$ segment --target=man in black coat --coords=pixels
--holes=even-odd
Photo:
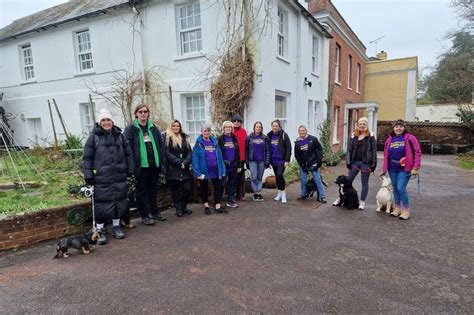
[[[301,198],[305,199],[307,195],[306,186],[308,179],[308,172],[312,175],[315,184],[318,191],[320,200],[322,203],[326,203],[326,196],[319,169],[322,165],[323,155],[323,150],[321,145],[317,138],[307,133],[307,129],[305,126],[301,125],[298,129],[299,138],[295,142],[295,157],[300,167]]]

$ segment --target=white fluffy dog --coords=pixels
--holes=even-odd
[[[393,187],[391,181],[389,177],[384,175],[385,176],[381,176],[382,184],[382,185],[378,192],[376,196],[377,209],[375,211],[380,212],[382,208],[385,208],[386,212],[386,213],[390,213],[394,199],[393,194]]]

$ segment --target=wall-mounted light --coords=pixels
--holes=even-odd
[[[256,78],[258,82],[262,82],[263,80],[263,73],[261,72],[256,72],[255,75],[256,73]]]
[[[304,85],[307,86],[311,87],[312,86],[312,82],[307,80],[307,77],[305,77],[304,80]]]

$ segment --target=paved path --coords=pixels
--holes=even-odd
[[[99,247],[90,255],[76,255],[68,259],[52,260],[54,244],[49,242],[18,253],[0,255],[0,314],[45,313],[226,313],[388,313],[473,313],[474,214],[473,209],[474,173],[458,169],[450,156],[424,157],[420,196],[416,194],[416,181],[409,184],[414,216],[407,222],[375,212],[375,197],[378,178],[372,175],[368,206],[365,211],[349,211],[311,201],[301,202],[295,200],[299,189],[299,183],[289,187],[290,202],[284,205],[270,200],[271,192],[265,194],[267,202],[258,204],[248,201],[228,215],[204,216],[199,206],[194,204],[194,215],[181,219],[169,214],[169,220],[151,227],[141,226],[127,233],[127,239],[110,241],[108,245]],[[330,184],[329,199],[333,200],[338,193],[334,184]]]

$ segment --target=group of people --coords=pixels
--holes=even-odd
[[[134,111],[135,120],[123,131],[114,124],[112,116],[106,109],[101,110],[97,118],[97,124],[85,143],[82,168],[86,185],[94,186],[94,198],[96,226],[100,236],[98,244],[106,244],[105,222],[112,220],[111,235],[119,240],[125,236],[121,228],[121,221],[130,227],[128,196],[128,179],[134,177],[136,181],[136,201],[143,225],[150,225],[166,220],[160,213],[157,203],[157,181],[160,176],[165,177],[178,218],[193,213],[188,207],[193,178],[197,179],[205,215],[228,212],[222,204],[223,194],[227,194],[226,207],[235,209],[245,193],[245,168],[249,169],[254,202],[263,202],[262,182],[265,169],[272,168],[275,175],[277,190],[274,200],[287,203],[284,173],[290,162],[292,153],[292,144],[288,135],[283,129],[279,119],[271,122],[271,130],[265,134],[262,122],[256,121],[250,134],[242,127],[242,119],[238,114],[222,124],[222,133],[218,138],[211,134],[211,125],[204,124],[193,147],[180,122],[174,119],[163,134],[150,118],[150,108],[145,104],[139,104]],[[419,146],[416,138],[406,132],[401,121],[394,128],[394,134],[387,140],[383,173],[389,172],[395,187],[395,200],[396,208],[393,215],[407,218],[408,206],[408,197],[406,193],[407,178],[419,168]],[[366,118],[361,118],[349,143],[347,153],[347,164],[351,181],[360,171],[362,180],[361,204],[360,209],[364,209],[368,190],[369,174],[375,170],[377,162],[375,137],[368,129]],[[306,181],[313,180],[319,193],[319,202],[326,203],[326,196],[320,173],[323,157],[323,149],[317,138],[309,134],[305,126],[300,126],[294,146],[295,158],[300,167],[301,189],[301,199],[306,199]],[[208,200],[210,183],[213,188],[213,209]],[[410,151],[404,143],[409,143],[416,151]],[[393,161],[399,161],[400,166]]]

